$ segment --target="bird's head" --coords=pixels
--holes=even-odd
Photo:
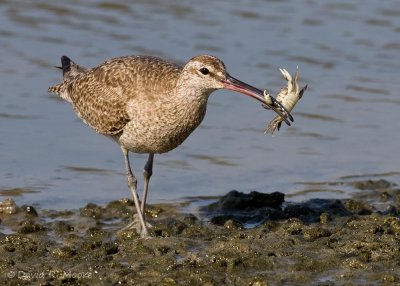
[[[277,101],[271,97],[267,102],[262,91],[239,80],[229,75],[223,62],[219,59],[213,56],[207,55],[201,55],[193,58],[189,61],[186,64],[183,68],[182,75],[182,82],[186,82],[186,85],[190,84],[192,88],[194,88],[202,94],[208,95],[212,92],[218,89],[226,89],[236,91],[251,97],[261,102],[265,105],[272,109],[282,117],[289,126],[290,124],[289,120],[293,121],[293,119],[289,112]]]

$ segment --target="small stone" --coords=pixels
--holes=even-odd
[[[225,221],[224,226],[225,228],[230,229],[243,229],[243,225],[238,221],[233,219],[228,219],[230,220]]]
[[[38,216],[38,214],[36,210],[33,206],[25,205],[24,204],[21,208],[25,213],[31,216],[36,217]]]
[[[331,216],[329,215],[331,214],[326,213],[322,213],[320,216],[320,223],[322,224],[326,224],[332,220]]]

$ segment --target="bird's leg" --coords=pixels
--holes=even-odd
[[[131,169],[129,161],[128,150],[122,147],[122,151],[124,155],[125,165],[128,184],[129,189],[130,188],[133,198],[138,217],[140,222],[141,228],[141,237],[148,237],[148,232],[144,219],[144,215],[141,210],[138,198],[137,191],[137,180],[134,175]],[[127,226],[129,228],[135,224],[133,223],[132,223]]]
[[[147,161],[144,167],[143,173],[144,181],[144,185],[142,198],[141,205],[141,211],[144,216],[145,212],[145,206],[147,197],[148,189],[149,182],[152,175],[153,162],[154,154],[149,154],[148,160]]]

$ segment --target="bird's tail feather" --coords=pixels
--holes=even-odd
[[[71,69],[71,63],[73,63],[70,58],[66,56],[62,56],[61,59],[61,66],[62,64],[61,68],[63,73],[63,76],[65,76],[67,72],[68,73]]]
[[[70,58],[66,56],[62,56],[61,59],[61,67],[55,67],[62,70],[64,79],[62,83],[58,84],[55,85],[48,88],[48,92],[51,93],[56,94],[61,96],[65,90],[66,84],[68,81],[68,74],[70,73],[71,69],[71,62],[73,65],[73,63]]]
[[[56,67],[62,70],[63,74],[63,82],[59,84],[52,86],[48,88],[48,92],[59,95],[60,96],[67,101],[71,102],[71,100],[68,95],[66,91],[67,87],[71,81],[75,79],[78,76],[82,74],[87,72],[89,69],[85,67],[78,65],[74,62],[68,57],[66,56],[62,56],[61,59],[61,67]]]
[[[63,89],[63,83],[59,84],[52,86],[48,88],[48,92],[51,93],[60,95],[62,93]]]

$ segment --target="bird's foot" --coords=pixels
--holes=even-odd
[[[142,228],[138,214],[135,214],[133,217],[133,221],[132,221],[127,225],[121,229],[122,231],[131,230],[136,230],[137,233],[141,235],[142,238],[146,238],[150,237],[148,230],[148,229],[152,228],[152,225],[150,223],[146,222],[145,223],[146,227],[147,228],[143,229]]]

